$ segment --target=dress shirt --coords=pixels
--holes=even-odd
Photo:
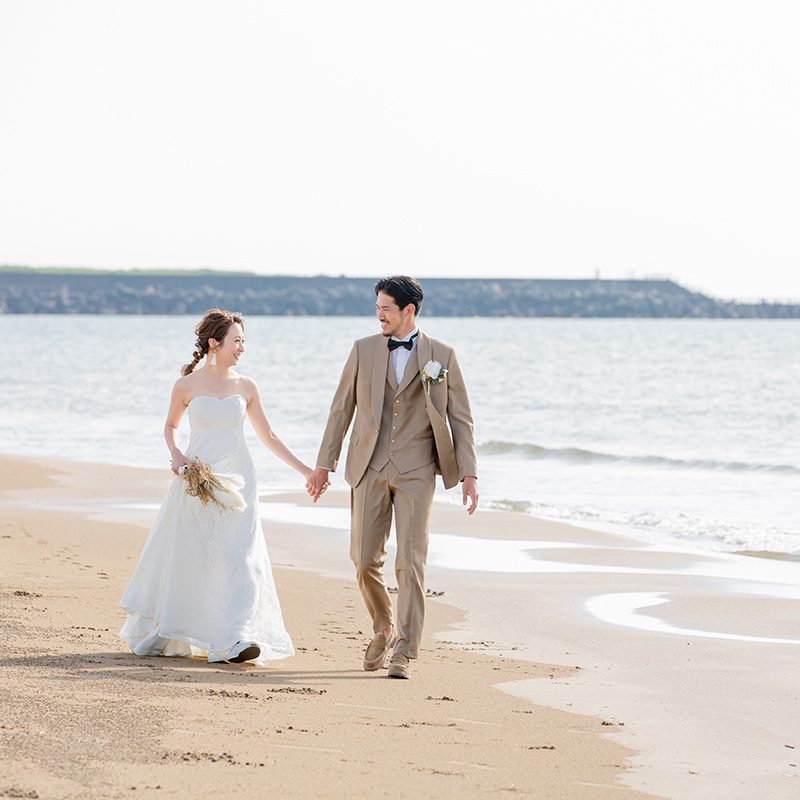
[[[412,354],[416,350],[418,329],[415,328],[409,335],[400,340],[393,336],[391,338],[398,341],[408,341],[411,337],[415,337],[410,351],[403,347],[398,347],[390,353],[392,359],[398,386],[400,385],[407,365]]]

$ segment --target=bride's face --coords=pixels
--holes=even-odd
[[[237,364],[239,359],[244,352],[245,348],[244,346],[245,342],[242,326],[237,323],[233,323],[229,329],[225,337],[216,349],[217,359],[217,363],[221,366],[233,366]]]

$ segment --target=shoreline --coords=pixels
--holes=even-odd
[[[623,787],[617,777],[634,752],[608,737],[600,719],[543,707],[491,688],[499,680],[555,680],[569,675],[573,669],[464,652],[426,635],[422,657],[409,681],[393,681],[361,670],[362,651],[370,635],[354,579],[319,575],[272,556],[273,569],[285,618],[297,655],[265,666],[211,665],[202,659],[140,658],[131,654],[117,634],[124,617],[117,604],[139,556],[154,513],[128,507],[161,501],[171,477],[163,472],[1,456],[0,591],[0,661],[5,675],[0,700],[0,796],[63,798],[183,797],[189,784],[198,798],[259,791],[255,785],[265,782],[274,796],[298,797],[395,796],[398,780],[411,793],[437,799],[511,792],[546,798],[623,798],[639,800],[654,796]],[[306,526],[266,525],[269,550],[298,548],[303,536],[319,534]],[[436,597],[428,603],[429,630],[448,630],[462,621],[462,611]]]
[[[637,790],[665,797],[795,797],[798,788],[796,711],[784,698],[795,698],[796,626],[800,600],[776,589],[800,574],[800,568],[791,561],[672,548],[505,511],[479,511],[470,519],[460,507],[437,504],[434,510],[427,586],[444,595],[430,601],[425,648],[410,685],[425,681],[430,655],[459,664],[445,681],[460,687],[460,673],[487,659],[492,661],[487,712],[499,696],[533,704],[528,709],[587,715],[597,729],[590,750],[624,746],[633,749],[617,760],[616,779],[582,781],[595,785],[588,797],[637,796]],[[135,508],[162,500],[170,476],[163,471],[76,464],[57,462],[1,456],[3,475],[15,466],[24,476],[0,501],[20,516],[56,514],[51,506],[75,507],[79,498],[93,526],[126,526],[127,563],[131,571],[155,512]],[[262,518],[279,590],[286,580],[338,581],[363,638],[366,616],[355,588],[341,528],[348,507],[347,495],[330,493],[314,508],[306,496],[299,493],[262,498]],[[572,761],[560,762],[557,770],[573,777],[565,797],[579,797]],[[501,551],[500,565],[513,558],[500,572],[488,556]],[[281,593],[290,633],[293,612]],[[309,513],[321,519],[308,525]]]

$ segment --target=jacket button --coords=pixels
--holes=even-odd
[[[400,399],[396,399],[395,402],[397,404],[399,404],[400,401],[398,400]]]

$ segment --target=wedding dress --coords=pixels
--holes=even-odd
[[[295,652],[285,629],[259,516],[256,477],[253,462],[244,440],[243,426],[247,401],[239,394],[222,399],[199,395],[187,406],[192,435],[185,455],[190,461],[197,457],[216,474],[235,474],[245,479],[241,491],[245,510],[224,509],[185,493],[186,481],[181,477],[175,477],[146,542],[137,567],[119,604],[128,613],[120,635],[136,655],[204,656],[211,661],[226,661],[226,655],[239,643],[256,643],[261,651],[257,664],[290,656]]]

